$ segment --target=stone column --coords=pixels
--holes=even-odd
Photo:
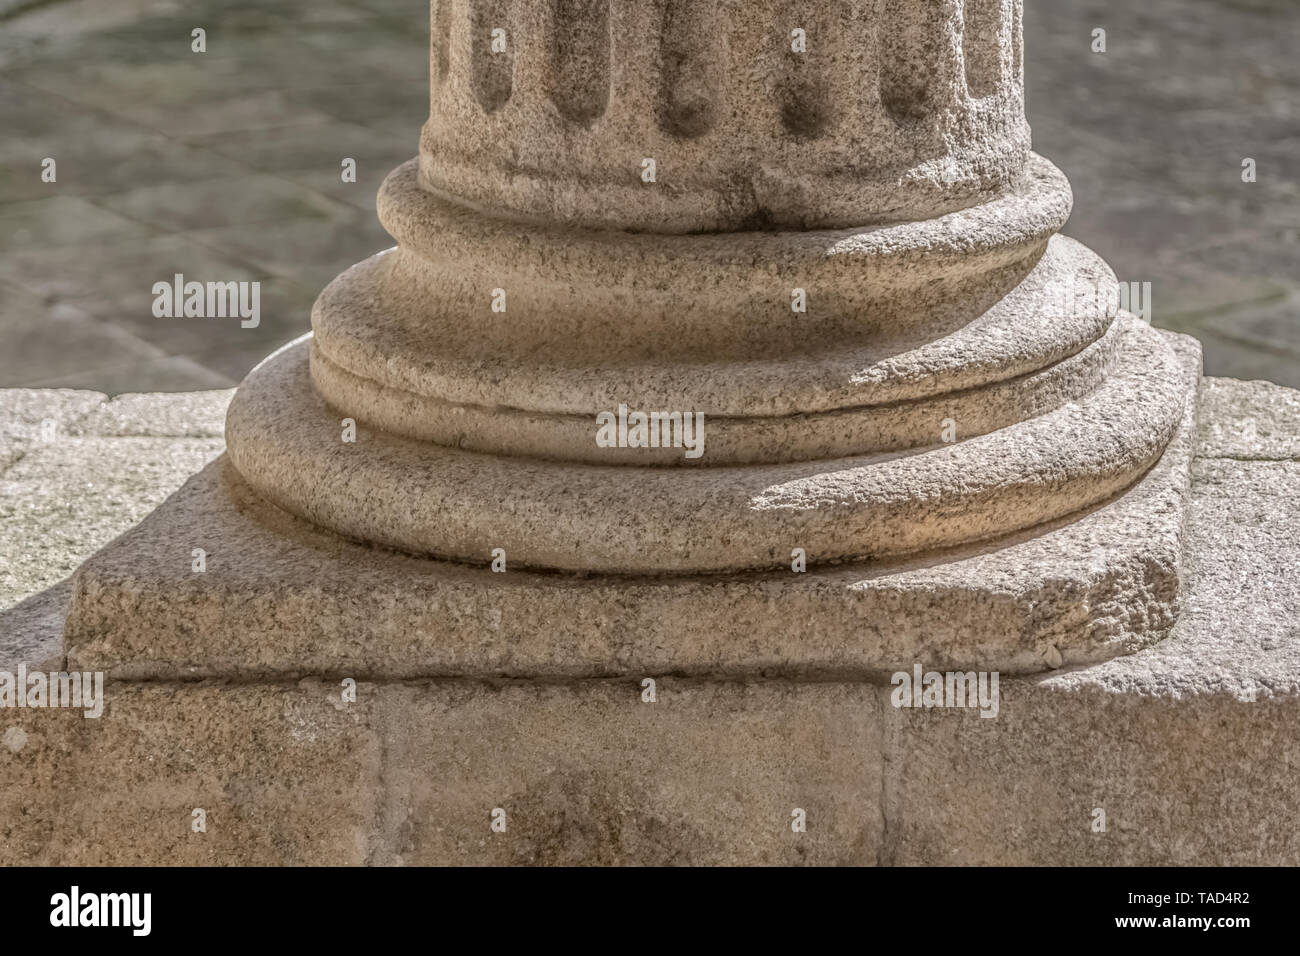
[[[326,530],[442,563],[562,574],[607,602],[620,581],[672,580],[701,600],[740,601],[755,616],[778,594],[829,629],[846,628],[865,588],[892,595],[888,617],[870,622],[882,643],[864,651],[846,631],[830,642],[857,666],[880,670],[907,663],[941,618],[946,659],[1026,670],[1109,656],[1157,640],[1173,621],[1178,575],[1177,523],[1132,537],[1133,516],[1151,503],[1131,490],[1150,471],[1178,513],[1181,466],[1165,451],[1188,420],[1189,366],[1159,334],[1116,308],[1116,277],[1090,250],[1057,235],[1072,202],[1063,174],[1030,151],[1023,113],[1019,0],[793,0],[609,2],[602,0],[440,0],[432,8],[431,111],[416,158],[386,180],[378,215],[399,246],[353,267],[323,291],[312,314],[314,335],[266,361],[244,384],[228,413],[229,458],[255,494]],[[1021,622],[1009,628],[998,594],[1014,593]],[[663,427],[657,441],[637,430],[641,413]],[[746,597],[727,591],[718,575],[743,576]],[[776,655],[803,669],[802,647],[786,646]],[[731,636],[743,655],[748,624]],[[494,607],[490,577],[481,600]]]
[[[1209,460],[1189,533],[1201,550],[1192,610],[1160,649],[1115,660],[1163,639],[1177,616],[1199,353],[1194,341],[1154,330],[1114,306],[1117,278],[1093,252],[1058,234],[1071,208],[1066,178],[1028,148],[1022,114],[1017,0],[702,1],[456,0],[433,7],[432,107],[418,155],[384,183],[378,209],[398,247],[352,267],[321,293],[311,335],[269,357],[241,386],[227,416],[228,453],[78,571],[66,622],[66,668],[109,674],[109,720],[55,737],[25,709],[12,781],[29,792],[4,851],[44,861],[468,863],[1186,862],[1296,859],[1289,767],[1295,764],[1296,668],[1280,614],[1287,554],[1267,552],[1289,499],[1269,493],[1291,474],[1266,461],[1249,481]],[[704,419],[702,447],[598,443],[601,419],[621,409]],[[898,706],[894,676],[977,671],[1000,699]],[[1205,405],[1219,433],[1255,429],[1236,387]],[[1218,515],[1264,530],[1209,544]],[[198,840],[184,826],[197,805],[217,823]],[[1228,728],[1233,773],[1205,726]],[[1095,806],[1111,811],[1112,840],[1089,827]],[[1261,683],[1259,705],[1235,699],[1240,678]],[[1258,431],[1281,449],[1282,414]],[[1256,636],[1221,635],[1235,613]],[[1266,580],[1241,592],[1241,563]],[[1041,680],[1039,671],[1106,660]]]

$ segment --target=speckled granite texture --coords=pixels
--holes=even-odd
[[[1087,248],[1058,236],[1073,202],[1064,174],[1031,150],[1024,114],[1021,0],[811,5],[789,39],[767,28],[790,16],[784,0],[698,4],[515,3],[432,4],[429,109],[417,155],[379,189],[378,218],[398,243],[331,281],[311,313],[315,336],[278,351],[248,376],[225,416],[225,452],[63,582],[41,548],[63,509],[96,540],[140,517],[118,496],[158,492],[221,448],[204,426],[150,398],[106,405],[93,396],[15,397],[9,472],[50,494],[16,519],[18,565],[53,586],[13,608],[6,660],[107,673],[110,697],[102,717],[26,707],[3,715],[3,858],[26,861],[435,862],[1295,862],[1296,653],[1293,590],[1293,462],[1196,456],[1198,433],[1216,450],[1278,447],[1292,403],[1275,391],[1208,387],[1209,423],[1199,421],[1200,345],[1156,330],[1125,310],[1113,272]],[[617,405],[712,425],[698,456],[600,440],[594,426]],[[905,707],[890,683],[911,671],[965,670],[980,699]],[[130,422],[141,413],[185,437],[140,435]],[[184,827],[194,805],[212,813],[200,838]]]

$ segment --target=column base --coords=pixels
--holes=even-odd
[[[1189,398],[1180,429],[1157,464],[1124,493],[1081,513],[989,542],[886,561],[720,575],[630,576],[489,570],[490,554],[478,568],[354,543],[297,519],[256,497],[224,456],[193,478],[144,522],[86,562],[77,574],[65,635],[69,666],[131,679],[222,677],[284,679],[306,674],[375,679],[518,677],[532,679],[674,675],[717,678],[879,679],[921,661],[931,668],[1029,673],[1131,653],[1161,640],[1177,618],[1182,531],[1195,411]],[[1192,339],[1161,333],[1177,348],[1190,397],[1199,375],[1199,349]],[[205,551],[206,571],[192,571],[192,550]]]

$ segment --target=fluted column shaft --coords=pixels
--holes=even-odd
[[[831,228],[933,217],[986,199],[1016,179],[1030,149],[1019,63],[1022,0],[506,0],[432,0],[431,112],[420,143],[421,184],[492,212],[591,227],[676,232],[771,228]],[[654,160],[654,182],[645,181],[645,159]]]

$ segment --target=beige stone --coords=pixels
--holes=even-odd
[[[106,396],[97,392],[67,389],[52,390],[8,389],[3,391],[3,405],[0,409],[0,473],[14,464],[31,449],[55,440],[82,416],[104,402]]]
[[[340,700],[341,676],[298,682],[254,677],[197,683],[110,681],[106,714],[97,723],[69,710],[0,710],[0,858],[5,862],[284,863],[896,863],[1288,864],[1297,861],[1294,786],[1300,684],[1294,520],[1299,475],[1295,461],[1208,457],[1224,450],[1207,440],[1192,470],[1184,612],[1172,636],[1134,654],[1029,678],[1004,677],[995,720],[967,711],[895,709],[886,683],[869,681],[683,680],[659,674],[657,703],[642,703],[640,676],[616,680],[360,681],[355,705]],[[1201,410],[1202,435],[1272,434],[1296,400],[1296,392],[1220,380]],[[265,533],[290,561],[293,520],[234,499],[249,521],[271,521]],[[127,467],[127,458],[97,448],[64,464],[69,477]],[[148,482],[122,485],[142,509],[165,492]],[[809,810],[809,831],[797,838],[787,825],[794,805]],[[195,805],[210,810],[207,835],[188,830]],[[45,482],[21,485],[34,501],[56,493]],[[488,828],[497,805],[508,811],[505,835]],[[341,600],[358,601],[371,582],[362,576]],[[322,580],[317,600],[353,575]],[[1092,832],[1097,808],[1107,811],[1107,832]],[[288,651],[315,667],[308,643]],[[420,559],[392,556],[413,569]],[[926,653],[923,666],[944,666]]]
[[[167,865],[306,864],[343,865],[365,861],[374,816],[382,746],[367,718],[373,694],[360,693],[357,704],[343,705],[335,687],[309,681],[301,685],[137,684],[109,683],[104,715],[94,720],[68,710],[2,711],[3,719],[25,731],[25,747],[0,747],[6,785],[1,793],[13,833],[3,846],[3,862],[66,865]],[[195,830],[201,809],[204,831]]]
[[[1294,865],[1300,861],[1300,810],[1294,797],[1294,776],[1300,757],[1300,591],[1294,571],[1298,549],[1294,532],[1300,464],[1204,458],[1197,460],[1188,522],[1190,587],[1181,619],[1169,639],[1129,657],[1049,676],[1004,681],[1000,714],[992,721],[968,712],[899,709],[887,722],[885,863],[1156,865]],[[1211,432],[1273,427],[1269,416],[1235,417],[1220,410],[1208,413]],[[1217,383],[1217,409],[1242,408],[1260,393],[1251,383]],[[1283,417],[1297,396],[1292,390],[1275,389],[1273,403]],[[1105,832],[1094,832],[1098,809],[1105,811]]]
[[[100,663],[121,676],[287,675],[343,665],[372,676],[609,675],[648,665],[689,674],[879,675],[924,649],[947,661],[995,664],[1018,673],[1132,652],[1163,637],[1177,612],[1180,528],[1197,357],[1118,308],[1115,275],[1093,252],[1058,235],[1073,202],[1064,174],[1029,150],[1019,64],[1020,2],[990,0],[922,9],[890,2],[873,17],[850,5],[820,4],[786,37],[787,8],[719,4],[700,38],[695,7],[664,1],[629,10],[568,1],[556,4],[432,5],[431,108],[418,155],[384,181],[377,213],[399,245],[339,275],[312,309],[313,335],[267,358],[234,395],[225,424],[230,474],[197,478],[157,520],[93,561],[74,585],[67,642],[71,660]],[[609,447],[596,441],[597,416],[622,407],[677,415],[704,427],[697,447]],[[682,51],[727,65],[742,48],[748,67],[681,99]],[[347,540],[415,556],[369,553],[276,516],[255,498]],[[213,568],[197,578],[167,540],[212,551]],[[654,149],[664,178],[641,182],[626,157]],[[663,603],[690,611],[685,628],[656,611]],[[368,590],[339,581],[341,562]],[[479,570],[504,559],[507,576]]]
[[[992,433],[907,454],[853,457],[744,468],[620,468],[476,454],[360,429],[355,442],[344,442],[342,418],[312,394],[304,346],[290,347],[252,373],[230,407],[227,438],[231,461],[257,492],[287,510],[346,536],[465,562],[487,561],[496,547],[522,567],[613,573],[737,571],[789,567],[792,548],[803,548],[814,563],[897,556],[994,537],[1086,508],[1121,491],[1154,464],[1177,428],[1192,383],[1180,374],[1174,352],[1151,328],[1122,317],[1122,340],[1111,378],[1086,396]],[[941,410],[931,412],[935,434],[942,432]]]
[[[386,748],[385,797],[377,842],[387,850],[371,862],[416,865],[744,865],[767,864],[862,865],[875,862],[879,847],[879,715],[869,687],[859,684],[699,683],[660,678],[651,704],[639,680],[556,686],[526,682],[494,686],[460,683],[390,685],[380,693]],[[491,830],[494,810],[504,811],[504,832]],[[795,832],[795,812],[802,810],[807,830]]]
[[[0,477],[0,518],[5,532],[0,536],[0,667],[11,669],[19,661],[43,666],[63,660],[63,616],[72,590],[69,578],[90,551],[105,545],[152,511],[158,500],[181,485],[189,474],[220,452],[220,440],[204,439],[177,442],[155,437],[136,437],[119,441],[56,434],[53,440],[37,442]],[[60,403],[57,392],[51,402],[50,415],[56,414]],[[27,491],[33,488],[42,489],[39,498]],[[96,463],[91,470],[81,466],[86,462]]]
[[[1024,121],[1020,0],[922,4],[891,0],[870,12],[860,4],[831,0],[797,9],[780,0],[721,0],[707,5],[671,0],[632,4],[577,0],[541,3],[495,0],[489,3],[441,2],[432,5],[431,112],[420,142],[421,179],[425,185],[497,212],[603,228],[688,232],[764,227],[812,228],[931,217],[1003,187],[1017,176],[1028,151],[1029,131]],[[642,160],[656,158],[657,186],[641,181]],[[806,33],[806,53],[793,51],[795,27]],[[492,52],[493,28],[504,32],[504,50]]]
[[[1223,457],[1249,460],[1300,459],[1300,402],[1295,391],[1262,381],[1242,382],[1229,379],[1207,378],[1200,392],[1200,403],[1203,410],[1200,437],[1202,454],[1208,457]]]
[[[229,402],[234,393],[233,389],[157,394],[120,394],[96,407],[69,427],[69,435],[89,437],[158,437],[221,438],[224,434],[224,419]]]
[[[303,673],[344,673],[376,678],[495,675],[580,677],[669,672],[694,675],[881,676],[908,665],[922,650],[931,662],[1023,672],[1044,669],[1054,657],[1075,664],[1133,651],[1163,637],[1176,616],[1183,507],[1191,449],[1193,409],[1188,408],[1178,439],[1135,488],[1098,508],[991,544],[951,550],[941,560],[895,560],[738,575],[649,577],[537,574],[508,565],[505,574],[489,571],[486,553],[475,567],[407,556],[348,543],[260,501],[228,465],[210,465],[146,521],[81,567],[67,628],[69,660],[125,677],[221,676],[281,677]],[[1190,340],[1170,337],[1180,349],[1188,382],[1199,374],[1199,353]],[[190,548],[203,547],[209,556],[206,573],[191,571]]]
[[[890,3],[875,16],[825,3],[789,38],[774,29],[791,11],[719,4],[704,36],[688,41],[700,12],[673,2],[620,11],[602,3],[432,7],[431,111],[417,159],[393,172],[379,193],[378,215],[399,245],[348,270],[325,289],[313,310],[313,337],[270,357],[235,395],[226,423],[229,460],[255,494],[324,530],[413,554],[480,566],[502,552],[513,568],[610,578],[601,587],[623,588],[614,575],[784,574],[799,553],[816,569],[863,561],[949,562],[943,550],[999,540],[1091,509],[1133,488],[1178,434],[1194,386],[1166,341],[1118,309],[1115,276],[1091,251],[1058,236],[1073,201],[1064,175],[1028,149],[1018,55],[1020,4],[1008,0],[920,9]],[[1084,602],[1063,582],[1034,592],[1047,632],[1092,631],[1096,618],[1165,622],[1177,597],[1165,586],[1123,587],[1132,608]],[[628,407],[704,422],[702,447],[607,447],[596,440],[597,417]],[[743,47],[748,68],[692,92],[689,122],[676,101],[681,47],[724,64]],[[628,155],[657,155],[665,179],[639,180]],[[1153,542],[1146,567],[1176,567]],[[1154,639],[1162,623],[1136,627]]]
[[[857,3],[633,3],[440,0],[432,5],[430,113],[416,157],[386,179],[377,209],[398,247],[350,268],[320,295],[310,337],[268,358],[233,397],[226,418],[227,455],[195,474],[157,511],[85,562],[72,582],[63,644],[68,667],[109,673],[109,710],[97,721],[64,710],[0,712],[3,860],[62,863],[1295,863],[1296,661],[1294,393],[1215,382],[1197,399],[1199,348],[1118,310],[1116,277],[1096,255],[1059,235],[1073,202],[1064,174],[1032,152],[1023,115],[1019,0]],[[55,419],[87,434],[33,453],[30,426],[51,412],[27,395],[3,450],[8,491],[35,515],[92,464],[113,474],[123,511],[156,501],[179,462],[219,450],[210,426],[220,395],[177,407],[75,394],[51,396]],[[594,446],[594,415],[620,405],[703,415],[714,427],[699,461]],[[1005,672],[997,713],[894,708],[889,680],[913,668]],[[27,575],[13,623],[50,629],[54,597]],[[51,660],[46,641],[1,637],[4,661]],[[193,809],[207,810],[207,833],[191,829]]]

